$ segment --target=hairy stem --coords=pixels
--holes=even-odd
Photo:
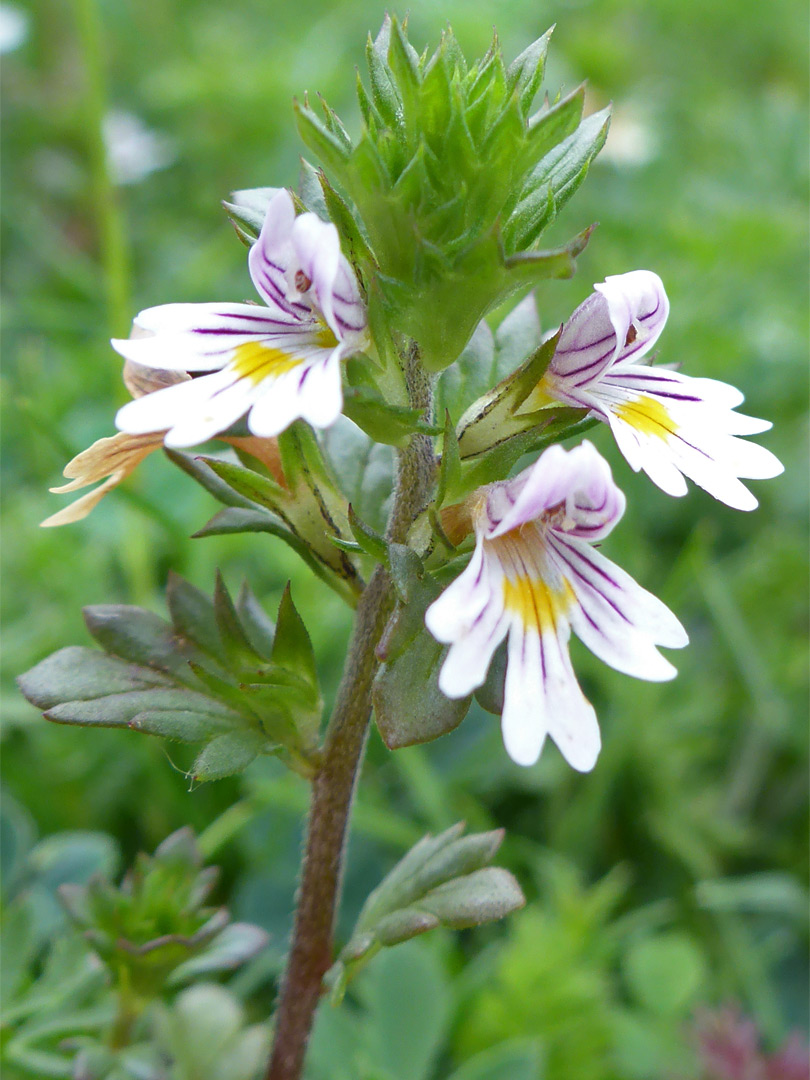
[[[378,566],[359,600],[354,629],[333,713],[326,733],[322,764],[313,780],[313,795],[291,948],[276,1017],[275,1037],[266,1080],[300,1080],[308,1041],[324,975],[332,963],[334,922],[341,884],[343,860],[352,801],[365,746],[371,710],[372,683],[379,664],[375,651],[394,605],[393,589],[385,568]],[[430,438],[415,434],[399,456],[396,491],[386,536],[393,542],[404,543],[410,525],[428,500],[435,473],[435,462]],[[431,403],[430,381],[420,364],[416,345],[410,345],[402,360],[411,406],[429,411]]]

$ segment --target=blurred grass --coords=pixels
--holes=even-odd
[[[660,359],[743,387],[749,412],[775,421],[762,440],[787,464],[783,478],[754,485],[762,507],[752,515],[736,514],[697,491],[674,501],[628,470],[603,430],[594,434],[628,496],[629,510],[606,551],[677,611],[693,639],[673,684],[642,684],[618,675],[575,647],[575,663],[601,718],[605,748],[593,775],[578,777],[548,747],[538,768],[523,771],[507,762],[493,718],[476,711],[446,740],[391,756],[373,738],[356,816],[343,924],[347,928],[367,892],[413,837],[463,817],[474,827],[507,826],[506,859],[529,887],[531,910],[509,927],[469,937],[439,953],[459,987],[441,1061],[448,1065],[507,1039],[550,1031],[547,1077],[653,1077],[695,1000],[741,1000],[774,1042],[807,1013],[807,922],[789,906],[807,887],[807,247],[806,10],[797,0],[767,5],[727,0],[602,0],[498,4],[410,4],[412,40],[431,43],[448,20],[470,54],[485,50],[495,20],[508,56],[557,21],[546,85],[553,92],[588,78],[591,108],[615,101],[615,121],[605,152],[556,229],[560,239],[596,219],[601,223],[572,283],[547,283],[538,294],[545,326],[560,322],[603,276],[645,266],[662,274],[673,304]],[[211,512],[210,500],[157,455],[83,523],[56,531],[36,528],[61,502],[47,493],[71,455],[111,430],[114,410],[126,397],[107,337],[143,305],[249,296],[244,256],[217,204],[232,188],[295,183],[299,151],[289,99],[319,90],[354,127],[353,68],[384,11],[368,1],[266,5],[255,0],[229,5],[173,0],[160,4],[43,0],[29,10],[30,36],[3,64],[4,422],[4,767],[6,791],[28,809],[40,834],[79,828],[111,831],[129,857],[187,821],[202,831],[226,869],[225,887],[238,913],[274,930],[273,967],[282,955],[295,879],[304,793],[298,782],[260,764],[242,778],[188,791],[185,754],[124,733],[64,730],[43,723],[14,688],[13,677],[59,646],[86,641],[79,609],[90,602],[133,602],[159,610],[169,566],[210,590],[217,564],[233,586],[245,573],[271,608],[289,576],[332,693],[349,620],[331,595],[274,542],[239,538],[187,539]],[[622,972],[637,943],[667,932],[699,957],[700,977],[676,1010],[660,1016]],[[111,109],[129,111],[173,143],[173,163],[135,183],[115,186],[99,153],[101,119]],[[599,901],[606,874],[622,885]],[[592,1016],[592,1039],[577,1037]]]

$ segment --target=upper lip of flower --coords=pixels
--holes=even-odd
[[[144,310],[135,319],[138,338],[112,341],[116,350],[128,359],[147,366],[201,373],[196,379],[125,405],[116,418],[117,426],[132,434],[167,428],[166,445],[185,446],[201,442],[226,429],[247,411],[250,431],[261,436],[274,436],[300,416],[319,428],[330,425],[342,410],[340,359],[364,347],[366,332],[365,308],[352,270],[341,251],[337,229],[308,212],[297,217],[290,194],[283,189],[272,198],[260,235],[248,254],[249,272],[266,307],[250,304],[170,304]]]

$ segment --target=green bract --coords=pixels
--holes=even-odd
[[[542,233],[580,183],[606,137],[609,120],[607,109],[582,120],[584,91],[581,87],[532,114],[532,105],[541,84],[550,30],[506,67],[497,37],[483,59],[469,67],[450,29],[434,53],[419,56],[407,40],[405,25],[387,16],[379,34],[367,47],[369,89],[358,79],[358,95],[365,125],[356,142],[324,101],[322,118],[306,101],[296,106],[301,136],[325,167],[318,175],[325,208],[342,233],[347,254],[354,260],[367,286],[372,329],[379,320],[418,342],[426,368],[439,371],[454,361],[484,314],[516,289],[543,278],[571,276],[575,258],[588,241],[589,229],[558,250],[540,251],[536,246]]]

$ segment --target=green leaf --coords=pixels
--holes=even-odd
[[[237,998],[225,988],[214,984],[201,984],[187,989],[177,996],[171,1007],[158,1009],[156,1017],[156,1038],[164,1056],[172,1062],[173,1076],[178,1080],[255,1080],[268,1054],[270,1033],[266,1025],[258,1024],[246,1027],[243,1007]]]
[[[118,606],[89,609],[88,624],[103,647],[141,660],[135,664],[88,649],[74,648],[55,654],[21,677],[20,686],[31,702],[46,710],[45,717],[57,723],[123,727],[173,740],[208,743],[197,760],[201,778],[210,779],[236,771],[260,752],[275,753],[281,744],[290,753],[289,762],[303,769],[305,759],[315,749],[322,705],[313,651],[308,636],[287,592],[281,602],[277,631],[245,586],[235,606],[218,577],[214,602],[176,576],[170,581],[169,602],[174,621],[171,625],[142,609]],[[160,672],[146,663],[162,664]],[[191,646],[197,639],[203,648]]]
[[[302,157],[299,172],[298,194],[301,202],[307,211],[313,212],[324,221],[329,221],[331,217],[327,209],[320,180],[320,171]]]
[[[542,344],[542,331],[534,293],[530,293],[502,320],[495,333],[495,357],[489,385],[495,385],[512,373],[529,356]]]
[[[506,72],[506,87],[508,93],[517,93],[523,115],[527,114],[542,82],[549,41],[554,30],[553,26],[523,51],[509,66]]]
[[[458,444],[461,458],[469,458],[498,446],[507,440],[538,426],[547,426],[555,419],[556,410],[549,409],[526,415],[518,415],[519,409],[539,383],[553,357],[559,337],[559,333],[538,347],[518,369],[471,405],[458,423]],[[561,407],[556,411],[574,412]]]
[[[230,505],[244,505],[257,504],[274,511],[288,500],[289,493],[272,479],[242,465],[216,458],[202,457],[197,460],[203,463],[234,492],[243,497],[245,503]]]
[[[259,656],[269,660],[272,654],[275,631],[275,625],[259,602],[246,581],[242,585],[236,604],[238,620],[253,649]]]
[[[610,107],[588,116],[573,133],[547,153],[532,173],[530,181],[531,186],[551,187],[555,200],[555,213],[558,213],[585,177],[590,164],[604,144],[610,123]]]
[[[485,681],[474,693],[475,698],[482,708],[491,713],[499,716],[503,713],[504,701],[504,693],[507,657],[506,643],[504,642],[496,649],[489,667]]]
[[[320,186],[324,208],[329,220],[335,224],[339,231],[344,252],[353,264],[365,264],[370,267],[376,266],[376,260],[372,252],[362,226],[362,221],[358,219],[344,200],[333,187],[323,170],[317,170],[317,179]]]
[[[242,674],[242,669],[252,670],[262,658],[255,652],[243,629],[237,612],[220,572],[217,569],[214,594],[214,611],[220,638],[231,672]]]
[[[400,447],[404,447],[412,434],[416,432],[435,434],[436,428],[424,420],[424,410],[389,404],[379,392],[367,386],[347,386],[344,392],[344,414],[372,438],[376,442]]]
[[[303,105],[295,100],[294,105],[299,132],[304,142],[333,175],[340,179],[345,176],[345,167],[349,158],[349,154],[342,141],[331,132],[306,103]]]
[[[433,740],[455,729],[467,714],[472,698],[449,699],[438,689],[438,675],[448,649],[436,642],[426,629],[422,629],[400,655],[382,664],[373,683],[373,699],[375,719],[384,743],[392,750]]]
[[[526,903],[517,882],[507,871],[488,866],[503,840],[503,830],[463,836],[464,823],[459,823],[436,837],[426,836],[396,865],[368,898],[362,909],[354,930],[329,977],[339,996],[360,962],[364,962],[383,946],[392,945],[418,935],[441,924],[457,928],[475,925],[502,917]]]
[[[304,678],[312,686],[317,688],[318,684],[317,666],[311,640],[304,624],[292,600],[290,583],[288,582],[283,593],[278,612],[275,637],[271,659],[274,664]]]
[[[354,511],[350,503],[349,508],[349,523],[352,534],[358,546],[367,554],[380,563],[387,563],[388,551],[385,539],[363,522]]]
[[[219,779],[242,771],[262,752],[268,752],[268,744],[262,736],[247,732],[230,732],[216,737],[207,743],[196,759],[191,769],[191,774],[195,780],[202,782]]]
[[[323,433],[323,443],[344,494],[358,515],[378,532],[384,529],[394,485],[394,456],[390,446],[373,442],[360,428],[342,416],[338,421]]]
[[[365,1032],[366,1052],[378,1071],[377,1075],[395,1080],[428,1080],[444,1039],[451,1017],[451,994],[444,968],[438,956],[420,943],[413,943],[380,956],[357,989],[365,1006]]]
[[[189,661],[199,662],[201,657],[194,645],[177,635],[171,624],[148,611],[129,605],[94,605],[82,609],[85,623],[90,633],[107,653],[163,673],[186,685],[197,687],[189,667]]]
[[[495,365],[495,342],[488,324],[483,319],[478,325],[456,362],[442,372],[438,381],[436,396],[436,414],[441,417],[447,409],[455,423],[472,402],[486,393],[492,386],[491,376]]]
[[[213,606],[211,598],[170,569],[166,591],[167,604],[172,623],[177,633],[191,640],[210,656],[215,658],[221,655],[222,647]]]
[[[171,680],[159,672],[123,662],[117,658],[104,655],[96,650],[80,646],[68,646],[51,655],[24,674],[18,677],[17,683],[25,697],[38,708],[46,710],[66,700],[88,700],[109,694],[171,686]]]
[[[203,457],[186,454],[179,451],[164,448],[164,452],[168,458],[190,476],[220,502],[227,506],[251,508],[254,504],[250,499],[236,493],[230,485],[219,478]]]

